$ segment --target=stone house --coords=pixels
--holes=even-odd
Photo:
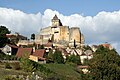
[[[3,50],[1,51],[7,55],[15,55],[16,54],[19,47],[14,45],[8,44],[7,44],[0,50]]]
[[[33,52],[33,48],[19,48],[17,52],[16,57],[19,58],[24,57],[24,56],[29,58],[29,57]]]
[[[37,62],[42,63],[46,63],[46,58],[44,58],[46,50],[45,52],[45,49],[38,49],[39,50],[35,50],[35,52],[32,52],[34,53],[29,56],[29,59],[34,61]]]

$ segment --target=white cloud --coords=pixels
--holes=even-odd
[[[98,13],[97,15],[93,16],[84,16],[81,14],[72,14],[68,16],[66,16],[62,14],[57,11],[54,11],[50,9],[47,9],[45,10],[43,16],[40,12],[36,14],[28,14],[23,12],[19,10],[10,9],[6,8],[0,8],[0,25],[5,25],[11,30],[15,32],[18,32],[25,35],[30,36],[31,33],[35,33],[39,32],[40,28],[49,26],[51,24],[50,22],[52,18],[55,14],[60,18],[63,24],[71,27],[80,27],[80,28],[82,32],[85,36],[86,43],[90,43],[88,44],[95,43],[112,42],[113,45],[115,43],[117,46],[117,50],[120,50],[119,44],[120,46],[120,40],[119,36],[120,32],[120,11],[108,12],[103,11]]]
[[[7,27],[12,31],[19,32],[27,35],[32,32],[38,31],[39,27],[40,29],[41,23],[40,24],[41,21],[41,15],[42,17],[41,13],[33,14],[27,14],[19,10],[16,10],[4,8],[0,8],[0,25],[6,25],[6,27]]]

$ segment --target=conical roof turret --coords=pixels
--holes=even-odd
[[[56,14],[55,15],[53,18],[53,20],[59,20]]]

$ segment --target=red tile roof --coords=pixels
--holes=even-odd
[[[64,49],[62,49],[63,52],[65,56],[69,55],[69,53]]]
[[[25,55],[26,54],[28,54],[28,57],[31,53],[32,54],[33,49],[31,48],[18,48],[18,50],[16,56],[16,57],[20,57],[19,58]]]
[[[46,47],[52,47],[53,44],[49,42],[49,43],[43,45]]]
[[[13,34],[6,34],[7,39],[8,38],[15,37],[17,36]]]
[[[7,44],[9,46],[13,48],[19,48],[19,47],[15,45]]]
[[[103,47],[108,48],[110,47],[110,44],[101,44]]]
[[[45,49],[38,49],[40,50],[36,50],[33,54],[33,56],[36,56],[40,58],[43,58],[45,53]]]
[[[90,66],[78,66],[78,68],[88,68]]]

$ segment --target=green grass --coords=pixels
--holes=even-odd
[[[48,80],[49,80],[48,78],[53,78],[51,79],[50,80],[56,79],[54,80],[57,80],[59,78],[61,80],[80,80],[81,78],[81,74],[76,71],[76,68],[70,65],[66,64],[42,64],[42,66],[46,68],[43,68],[43,70],[43,72],[41,72],[38,70],[37,69],[38,75],[39,75],[44,78]],[[21,70],[7,69],[5,69],[4,65],[5,67],[5,64],[1,64],[0,62],[0,80],[4,80],[2,79],[6,77],[6,76],[13,75],[28,75],[28,73]],[[44,74],[44,72],[45,70],[44,69],[48,69],[51,71],[53,72],[51,72],[47,75]]]
[[[5,69],[5,64],[1,63],[0,64],[0,80],[2,80],[6,77],[12,75],[27,75],[27,73],[26,73],[21,70],[8,69]]]
[[[76,71],[75,68],[69,65],[63,64],[44,64],[44,66],[45,66],[52,71],[55,72],[55,76],[59,77],[61,80],[80,80],[81,78],[81,74]]]

